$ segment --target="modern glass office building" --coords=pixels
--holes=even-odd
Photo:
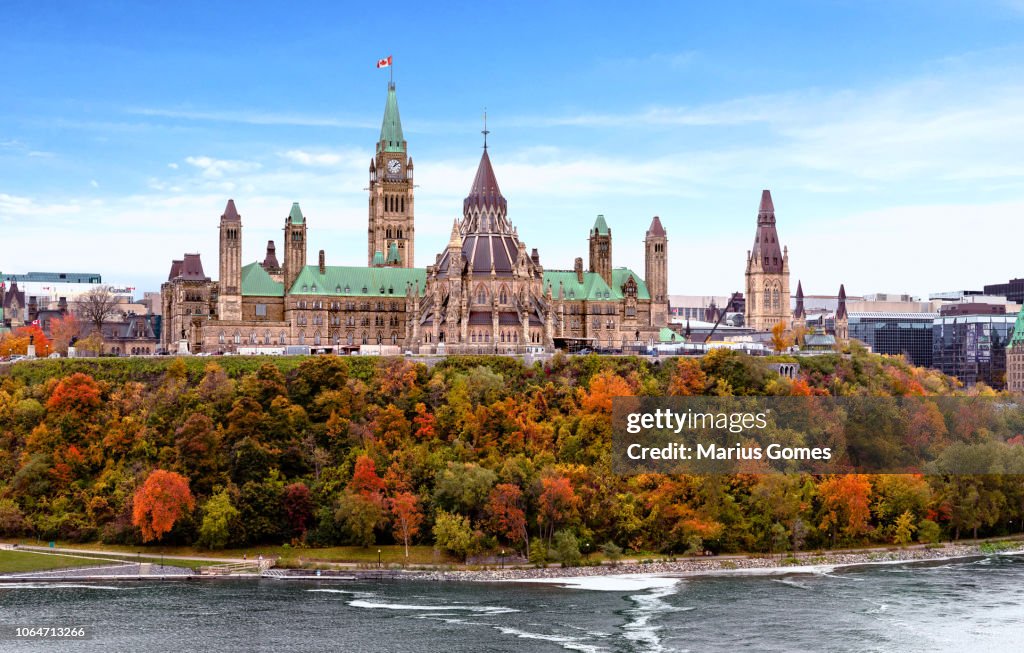
[[[918,366],[931,367],[933,363],[933,324],[938,314],[930,313],[850,312],[848,324],[849,337],[860,341],[877,353],[893,355],[905,355],[912,364]]]
[[[986,312],[984,307],[989,305],[976,304],[960,307],[955,311],[945,311],[934,319],[932,332],[933,338],[933,366],[946,374],[957,377],[967,386],[982,382],[998,389],[1006,388],[1006,376],[1007,366],[1006,349],[1012,335],[1016,315],[1003,312]],[[1005,311],[1005,307],[991,308]]]

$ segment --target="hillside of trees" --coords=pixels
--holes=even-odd
[[[432,367],[402,359],[355,357],[93,360],[49,360],[13,365],[0,373],[0,536],[130,544],[184,544],[210,548],[289,543],[293,546],[431,544],[460,556],[504,548],[540,559],[571,561],[577,550],[627,550],[659,553],[773,551],[995,535],[1024,531],[1024,476],[850,475],[617,476],[610,469],[611,398],[630,395],[945,395],[965,392],[949,377],[861,351],[801,359],[801,377],[791,381],[771,371],[764,360],[722,350],[700,358],[649,362],[638,358],[563,357],[530,367],[502,357],[451,357]],[[1024,448],[1017,437],[1006,448]]]

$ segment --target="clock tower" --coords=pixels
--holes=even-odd
[[[385,266],[410,268],[414,266],[414,200],[413,163],[407,152],[407,144],[403,136],[394,82],[390,82],[379,141],[376,146],[376,153],[370,164],[369,178],[368,265],[373,266],[378,254],[386,259]]]

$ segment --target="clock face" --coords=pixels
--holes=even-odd
[[[387,169],[390,174],[398,174],[401,170],[401,162],[397,159],[388,160]]]

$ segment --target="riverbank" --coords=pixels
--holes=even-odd
[[[731,557],[688,558],[671,561],[631,562],[567,568],[561,567],[439,571],[415,571],[401,572],[391,577],[436,581],[488,582],[500,581],[557,582],[562,579],[595,576],[646,575],[689,576],[754,573],[788,573],[815,572],[842,567],[864,565],[936,561],[999,554],[1024,553],[1024,541],[1014,540],[995,543],[949,544],[925,547],[880,550],[802,553],[797,556]]]

